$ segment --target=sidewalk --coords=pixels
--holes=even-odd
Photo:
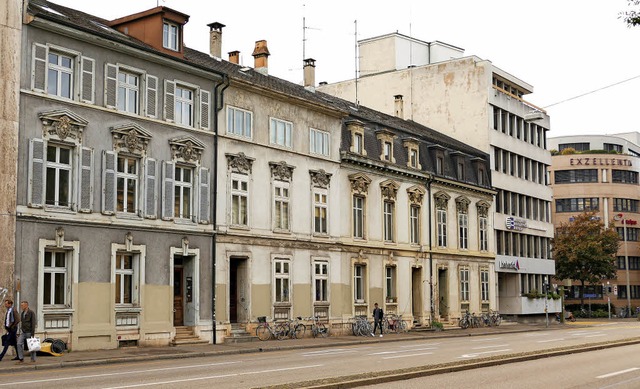
[[[383,337],[371,337],[339,336],[324,338],[311,338],[282,340],[256,341],[243,343],[194,345],[184,345],[173,347],[129,347],[109,350],[87,351],[74,351],[66,353],[59,357],[47,355],[39,355],[35,364],[29,363],[27,353],[24,364],[16,365],[12,355],[8,352],[0,363],[0,369],[1,373],[38,369],[50,369],[91,365],[135,362],[166,359],[191,358],[219,355],[228,355],[286,350],[327,347],[338,347],[361,344],[455,337],[479,336],[506,333],[528,332],[549,329],[557,329],[565,327],[553,321],[547,329],[544,324],[532,324],[504,323],[498,327],[469,328],[465,330],[454,328],[438,332],[432,331],[414,331],[403,334],[390,334]],[[593,325],[593,322],[585,323],[576,322],[567,325],[576,326]]]

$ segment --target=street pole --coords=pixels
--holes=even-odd
[[[627,242],[626,215],[623,215],[622,222],[623,222],[624,242],[625,263],[626,281],[626,292],[628,307],[628,316],[631,312],[630,291],[630,283],[629,268],[628,253]]]
[[[545,293],[545,313],[546,327],[550,326],[549,325],[548,310],[548,295],[549,287],[548,280],[548,276],[545,276],[545,287],[544,285]]]
[[[609,286],[609,281],[607,281],[607,289],[606,289],[608,304],[608,312],[609,320],[611,320],[611,307],[610,303]]]

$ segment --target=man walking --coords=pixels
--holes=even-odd
[[[34,335],[36,320],[35,313],[30,309],[27,301],[22,301],[20,305],[21,306],[20,321],[21,332],[17,342],[17,346],[18,360],[17,364],[23,363],[24,355],[24,341]],[[30,352],[32,364],[36,362],[36,356],[37,352]]]
[[[4,326],[7,333],[7,339],[4,345],[2,353],[0,353],[0,359],[1,361],[11,344],[16,348],[16,353],[18,349],[16,345],[16,335],[18,328],[18,324],[20,320],[20,315],[14,310],[13,305],[13,301],[10,299],[6,299],[4,302],[5,307],[7,310],[4,320]],[[14,360],[18,360],[18,357],[15,357]]]
[[[383,333],[382,322],[384,314],[382,309],[378,307],[378,303],[375,303],[374,306],[373,314],[374,322],[374,329],[372,335],[373,337],[375,334],[376,330],[379,325],[380,331],[380,337],[383,337]]]

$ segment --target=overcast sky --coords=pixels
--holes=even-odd
[[[632,80],[547,108],[551,118],[551,136],[590,134],[608,134],[640,130],[640,27],[629,29],[618,17],[619,12],[628,9],[627,0],[485,0],[432,1],[428,0],[368,0],[364,1],[334,0],[251,0],[229,1],[193,0],[52,0],[57,3],[110,20],[154,7],[159,3],[190,15],[184,38],[186,46],[208,53],[208,22],[223,22],[222,50],[225,60],[229,51],[240,50],[242,64],[253,66],[252,51],[256,40],[266,39],[270,51],[269,74],[297,83],[302,83],[303,35],[303,16],[307,20],[305,57],[316,59],[316,81],[334,82],[354,78],[355,60],[355,19],[359,40],[396,31],[426,41],[439,40],[465,49],[465,55],[476,55],[534,86],[534,93],[524,98],[541,108],[636,77]]]

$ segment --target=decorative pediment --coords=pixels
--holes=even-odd
[[[230,153],[225,154],[227,159],[228,167],[233,173],[247,174],[251,173],[252,164],[254,159],[246,156],[243,152],[236,154],[228,154]]]
[[[276,180],[291,182],[293,171],[296,167],[289,165],[283,161],[279,162],[269,162],[272,178]]]
[[[130,153],[144,155],[146,154],[148,145],[152,137],[150,133],[140,126],[134,123],[130,123],[110,128],[113,136],[114,150],[117,151],[127,151]]]
[[[169,142],[172,154],[174,160],[180,160],[184,162],[191,163],[200,164],[202,153],[205,147],[204,143],[190,136],[184,136],[171,139]]]
[[[329,187],[331,175],[333,174],[325,172],[322,168],[319,171],[311,170],[309,172],[311,179],[311,183],[313,187],[321,188],[326,189]]]
[[[484,201],[478,201],[476,205],[479,218],[480,217],[488,217],[488,213],[491,205],[490,203],[483,200]]]
[[[62,141],[69,141],[78,144],[82,144],[82,136],[84,129],[88,123],[88,121],[76,114],[66,109],[59,110],[54,110],[40,113],[39,118],[43,124],[43,138],[48,139],[53,138]]]
[[[351,188],[353,192],[361,194],[367,194],[369,186],[372,180],[365,175],[361,173],[356,173],[348,176],[351,183]]]
[[[447,204],[451,197],[446,193],[441,191],[439,191],[433,195],[436,207],[437,208],[441,209],[445,209],[447,208]]]
[[[470,200],[465,196],[460,196],[455,199],[456,204],[456,208],[458,213],[467,213],[470,202]]]
[[[425,191],[422,187],[416,185],[407,189],[407,192],[410,203],[416,205],[421,205],[423,201],[424,196],[426,192]]]
[[[397,192],[399,188],[400,187],[398,183],[397,183],[392,180],[387,180],[379,184],[380,185],[382,197],[391,200],[395,200],[397,195]]]

